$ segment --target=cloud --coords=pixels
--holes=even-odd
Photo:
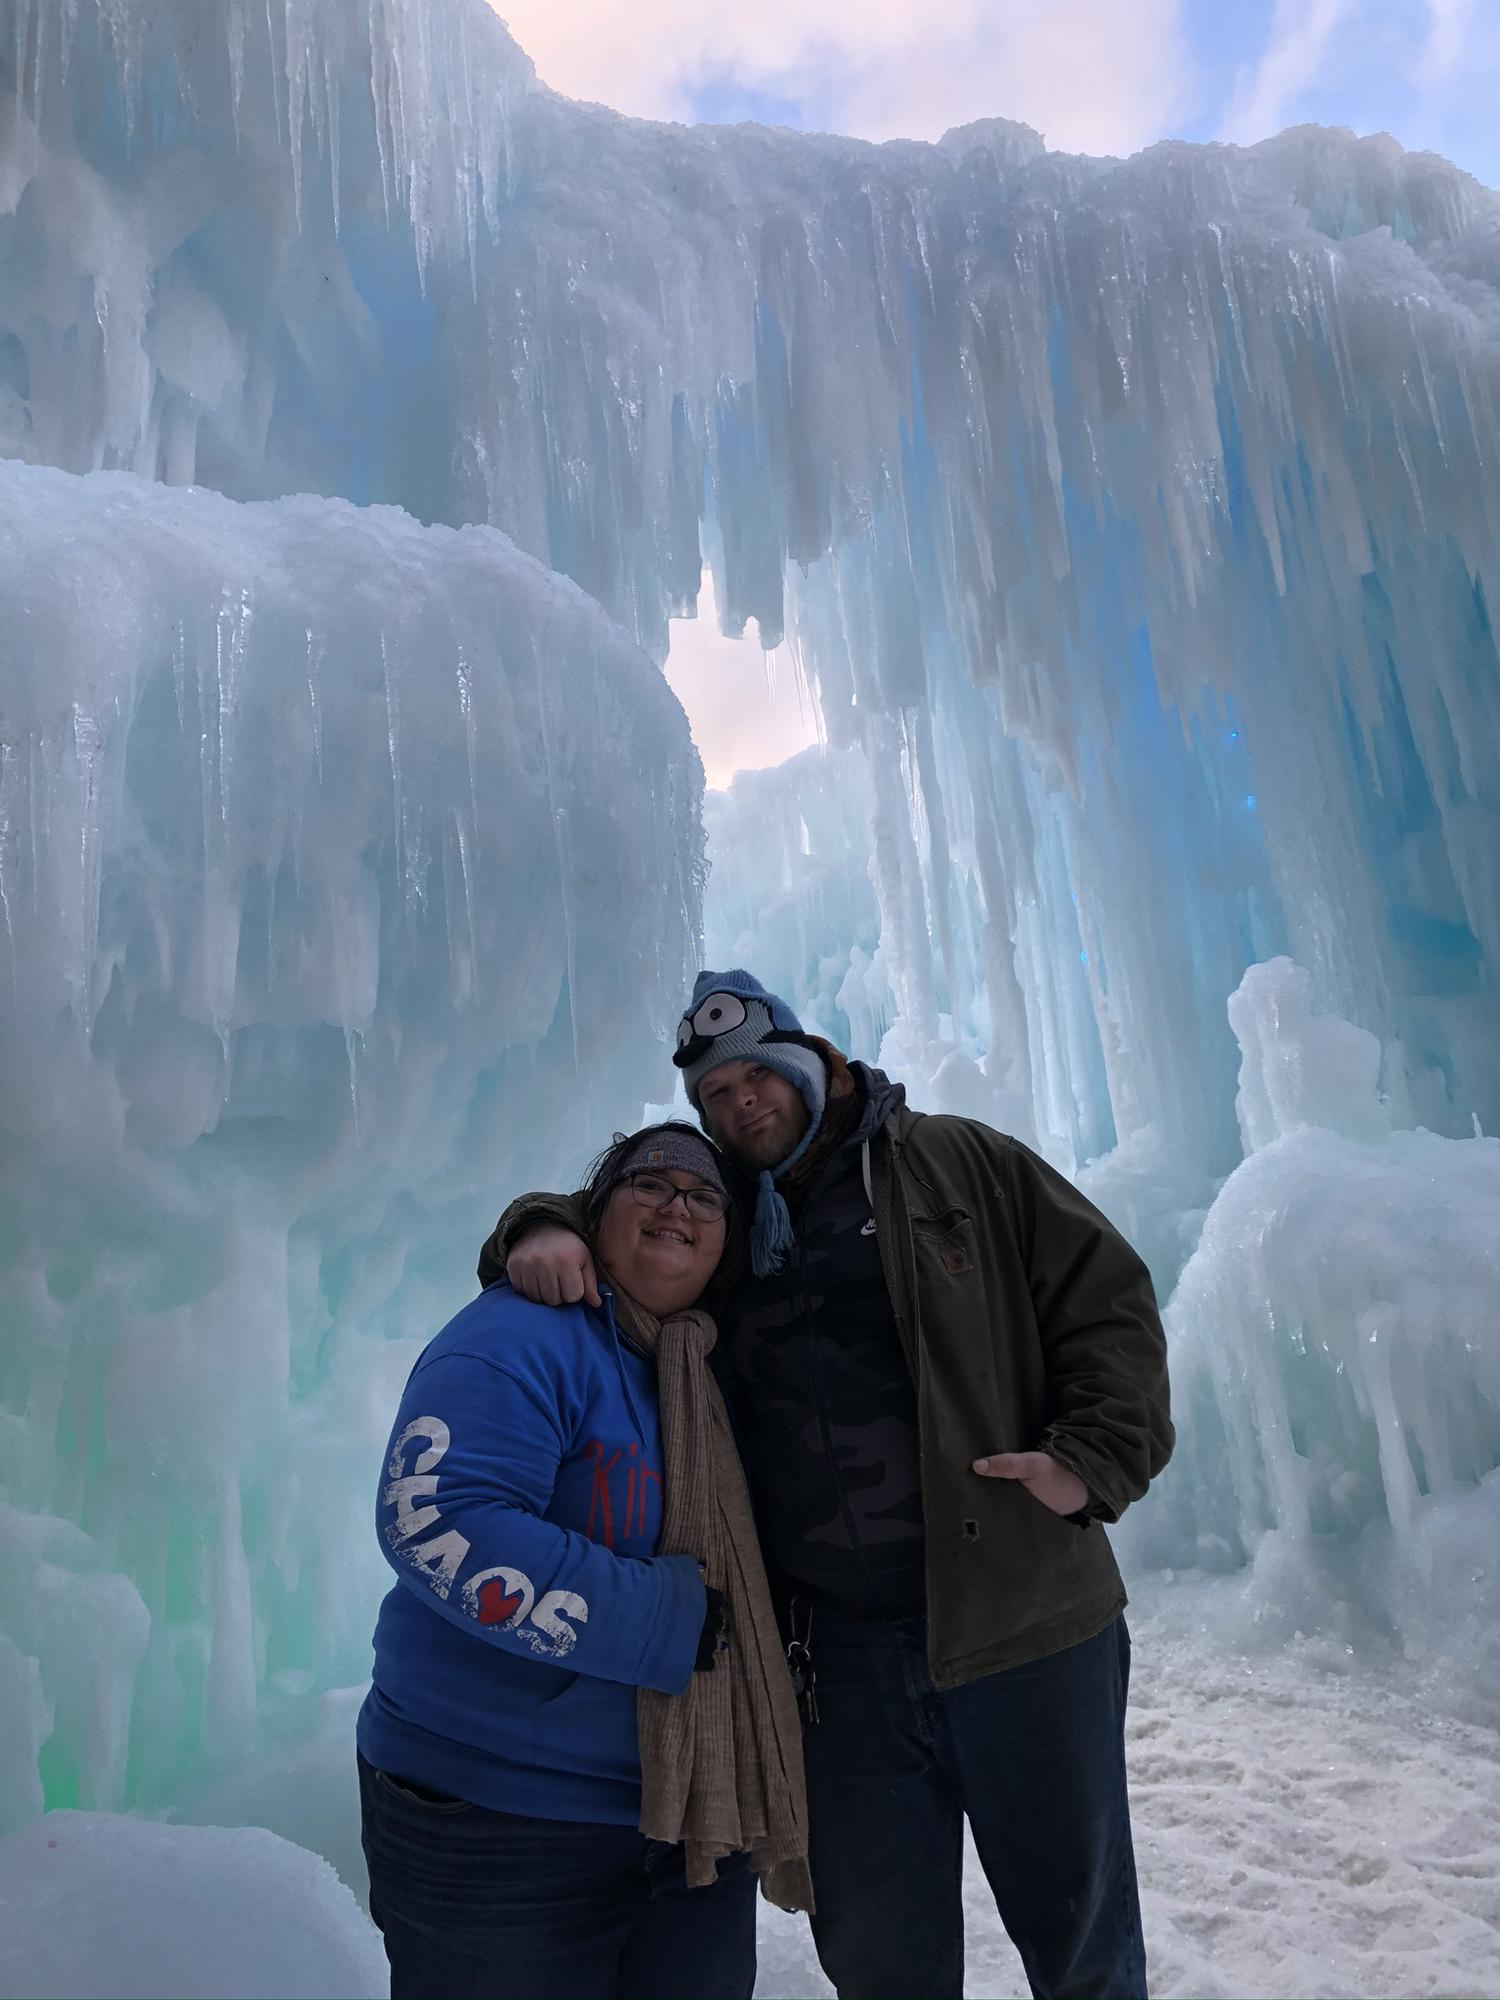
[[[1427,0],[1428,32],[1418,67],[1417,78],[1419,86],[1427,92],[1442,89],[1454,75],[1478,16],[1477,0]]]
[[[1218,128],[1218,137],[1249,144],[1303,119],[1366,131],[1387,130],[1408,148],[1430,148],[1458,162],[1493,186],[1500,177],[1500,146],[1494,109],[1500,86],[1500,9],[1495,0],[1279,0],[1259,59],[1241,70]]]
[[[1277,0],[1267,44],[1255,69],[1242,79],[1220,129],[1221,138],[1246,145],[1273,134],[1292,121],[1293,107],[1318,81],[1331,40],[1352,11],[1352,0]],[[1462,8],[1466,0],[1432,0],[1435,10],[1448,6]]]
[[[689,118],[705,80],[725,81],[797,104],[804,124],[872,139],[939,137],[944,130],[980,117],[1005,116],[1032,124],[1055,149],[1124,153],[1163,135],[1186,103],[1190,73],[1180,0],[933,0],[758,0],[734,9],[705,8],[700,0],[494,0],[544,80],[563,93],[654,119]]]

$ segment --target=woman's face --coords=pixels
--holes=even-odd
[[[596,1248],[600,1260],[619,1284],[657,1317],[692,1306],[701,1295],[723,1254],[727,1225],[725,1217],[709,1221],[693,1214],[684,1200],[674,1199],[666,1209],[654,1209],[638,1201],[628,1180],[620,1183],[609,1197],[598,1226]],[[705,1186],[701,1176],[682,1170],[653,1170],[652,1177],[684,1190]]]

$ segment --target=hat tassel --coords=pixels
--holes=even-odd
[[[794,1241],[794,1234],[786,1201],[776,1187],[771,1171],[762,1171],[759,1177],[759,1192],[750,1239],[751,1265],[755,1277],[764,1278],[779,1272]]]

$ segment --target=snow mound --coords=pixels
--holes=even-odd
[[[354,1748],[356,1718],[369,1690],[366,1684],[320,1692],[290,1685],[291,1676],[282,1675],[273,1696],[276,1712],[252,1750],[229,1768],[214,1773],[204,1784],[185,1787],[174,1807],[174,1820],[211,1827],[266,1828],[287,1842],[322,1856],[363,1903],[368,1902],[368,1873],[361,1840],[359,1790]]]
[[[372,2000],[388,1991],[388,1972],[380,1937],[330,1865],[261,1828],[180,1827],[113,1815],[61,1810],[0,1841],[0,1996],[7,2000],[277,2000]]]

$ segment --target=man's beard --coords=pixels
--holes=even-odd
[[[793,1149],[794,1142],[789,1139],[783,1121],[778,1120],[740,1142],[730,1149],[741,1164],[758,1172],[777,1166]]]
[[[767,1124],[744,1137],[729,1139],[710,1130],[710,1134],[742,1169],[755,1173],[776,1167],[795,1149],[797,1138],[791,1127],[792,1121],[777,1113]]]

